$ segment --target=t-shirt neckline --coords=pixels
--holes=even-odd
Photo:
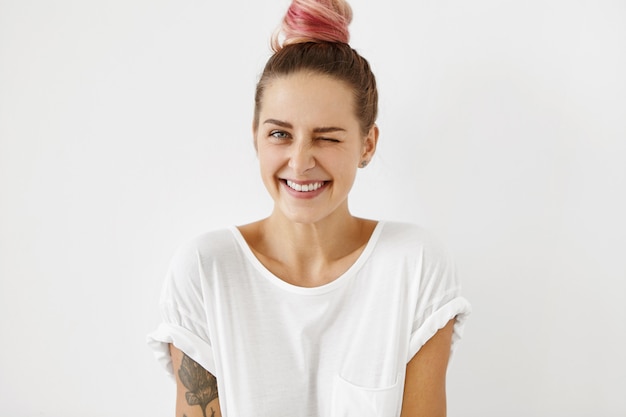
[[[251,249],[238,228],[234,225],[229,228],[233,235],[239,247],[242,251],[248,261],[267,279],[275,285],[289,292],[308,295],[317,295],[330,292],[344,285],[351,277],[355,275],[362,266],[369,258],[376,244],[383,229],[385,221],[378,221],[365,247],[355,262],[341,275],[329,283],[315,287],[303,287],[291,284],[281,279],[271,272],[256,256]]]

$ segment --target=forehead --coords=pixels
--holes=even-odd
[[[344,119],[348,118],[356,120],[354,108],[354,95],[352,89],[344,82],[333,77],[321,74],[306,72],[298,72],[293,74],[275,78],[266,86],[263,96],[261,110],[263,116],[285,119]]]

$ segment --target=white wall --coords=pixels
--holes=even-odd
[[[145,345],[145,335],[158,323],[157,298],[169,258],[178,244],[207,229],[248,222],[267,214],[272,204],[258,179],[250,132],[254,83],[269,52],[267,41],[288,0],[227,2],[155,0],[75,1],[0,0],[0,416],[172,416],[174,386],[164,375]],[[626,5],[623,1],[503,0],[402,2],[354,0],[353,45],[371,61],[381,86],[380,149],[372,165],[360,173],[351,202],[355,215],[417,222],[435,231],[456,255],[474,311],[449,372],[449,415],[474,417],[581,416],[626,416],[626,306],[626,221]]]

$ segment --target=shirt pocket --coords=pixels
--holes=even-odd
[[[333,390],[330,417],[397,417],[399,414],[403,388],[397,377],[394,384],[390,386],[379,388],[367,388],[356,385],[346,380],[340,376],[336,375],[333,382]]]

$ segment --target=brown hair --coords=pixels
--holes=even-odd
[[[376,122],[378,107],[378,95],[375,77],[367,61],[347,43],[349,38],[347,27],[352,17],[352,12],[347,2],[340,0],[294,0],[283,21],[282,30],[285,36],[282,46],[278,40],[280,32],[274,35],[272,45],[275,52],[267,62],[256,88],[253,127],[255,131],[259,124],[259,115],[265,87],[274,79],[302,71],[306,71],[329,76],[344,82],[353,90],[355,99],[355,111],[364,136]],[[316,38],[317,33],[323,35]]]

